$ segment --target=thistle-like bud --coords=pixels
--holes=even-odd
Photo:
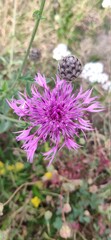
[[[41,53],[39,49],[33,48],[30,50],[29,57],[31,61],[36,61],[40,59],[41,55]]]
[[[58,76],[59,74],[60,78],[65,79],[69,81],[72,81],[73,79],[78,77],[82,71],[82,65],[79,59],[75,56],[66,56],[68,57],[64,57],[59,63],[58,68]]]

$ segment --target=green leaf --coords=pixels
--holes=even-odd
[[[2,91],[4,92],[8,89],[8,85],[7,81],[4,81],[2,87]]]
[[[5,98],[1,103],[2,107],[1,106],[1,111],[5,116],[7,114],[10,108]]]
[[[41,11],[37,10],[33,12],[33,17],[36,18],[40,17],[40,12]]]
[[[36,196],[42,200],[44,200],[44,198],[40,192],[40,190],[35,186],[32,187],[33,195]]]
[[[73,211],[74,219],[76,219],[80,216],[83,216],[84,210],[83,208],[78,205],[77,207],[73,206]]]
[[[27,82],[26,85],[26,90],[29,96],[31,96],[31,86],[29,82]]]
[[[90,217],[82,215],[79,217],[79,221],[82,223],[90,223],[91,220]]]
[[[101,203],[103,200],[99,198],[97,194],[92,194],[91,198],[90,199],[90,203],[89,203],[91,207],[93,210],[98,208],[98,205],[101,204]]]
[[[7,63],[6,59],[4,57],[0,56],[0,62],[2,62],[2,64],[6,65]]]
[[[28,81],[33,82],[34,80],[32,76],[30,75],[24,75],[26,76],[22,76],[21,75],[20,80],[24,81]]]
[[[2,133],[6,131],[10,128],[11,123],[8,121],[1,121],[0,124],[0,133]]]
[[[90,223],[91,220],[90,217],[86,216],[83,217],[85,218],[83,218],[85,223]]]
[[[62,226],[62,221],[60,217],[56,217],[54,224],[53,222],[53,227],[58,230],[60,230],[60,229]]]
[[[34,19],[40,18],[41,20],[46,19],[45,17],[40,15],[40,11],[38,10],[37,10],[33,12],[33,15]]]
[[[42,165],[38,164],[37,165],[37,174],[36,172],[37,176],[40,176],[44,174],[44,169]]]

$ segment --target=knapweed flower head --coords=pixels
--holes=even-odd
[[[26,94],[26,91],[24,94],[20,93],[19,95],[20,99],[14,99],[10,102],[8,102],[10,106],[18,116],[28,123],[27,129],[18,132],[17,141],[23,141],[22,147],[26,152],[28,161],[33,162],[34,154],[38,146],[38,143],[45,143],[48,139],[50,142],[51,149],[47,152],[43,154],[46,160],[49,160],[49,165],[52,162],[58,150],[65,146],[69,149],[73,149],[75,150],[80,147],[73,138],[79,136],[79,132],[82,131],[84,135],[86,131],[92,130],[92,126],[90,121],[88,119],[88,113],[102,111],[103,109],[99,102],[96,101],[97,97],[91,97],[92,90],[88,90],[84,92],[80,86],[79,92],[73,93],[73,89],[72,84],[67,82],[66,80],[62,80],[57,76],[55,83],[55,87],[51,90],[47,84],[45,77],[38,73],[35,79],[36,85],[32,85],[31,90],[32,95],[31,97]],[[41,87],[43,91],[39,91],[39,87]]]

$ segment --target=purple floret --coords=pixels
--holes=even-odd
[[[85,131],[89,131],[92,130],[92,125],[88,119],[88,113],[93,112],[98,112],[103,110],[103,108],[97,100],[96,102],[97,97],[91,97],[92,90],[88,90],[84,93],[81,86],[78,93],[73,93],[73,89],[72,84],[64,80],[60,80],[59,77],[56,78],[55,87],[51,90],[47,85],[45,77],[39,73],[35,78],[36,83],[42,87],[42,91],[38,91],[37,85],[33,85],[31,88],[32,97],[29,97],[25,92],[24,94],[20,93],[20,100],[13,99],[9,102],[8,102],[10,106],[18,116],[28,123],[29,127],[25,130],[20,131],[17,133],[21,133],[16,137],[17,141],[24,141],[22,147],[26,152],[28,161],[33,162],[34,154],[38,146],[38,143],[43,143],[49,140],[51,144],[51,150],[43,154],[46,160],[49,160],[49,164],[51,164],[58,150],[65,146],[69,149],[77,150],[80,146],[74,141],[74,136],[79,136],[81,130],[85,135]]]

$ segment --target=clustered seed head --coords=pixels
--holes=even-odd
[[[58,74],[60,77],[60,78],[70,81],[74,80],[73,79],[78,77],[82,71],[82,65],[79,59],[75,56],[66,56],[68,57],[64,57],[59,63],[58,68]]]

